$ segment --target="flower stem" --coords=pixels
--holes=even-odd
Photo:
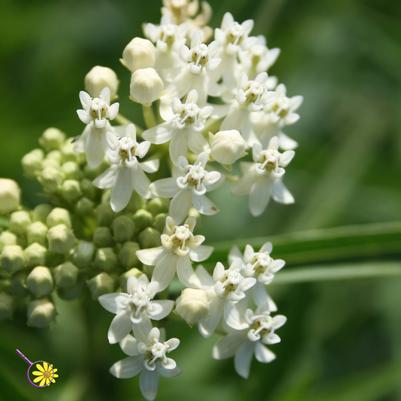
[[[146,127],[149,128],[151,128],[158,124],[157,123],[156,118],[153,111],[152,106],[143,106],[143,115]]]

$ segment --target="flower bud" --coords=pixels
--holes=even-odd
[[[93,299],[97,300],[99,296],[104,294],[113,292],[114,288],[114,281],[112,277],[108,274],[103,272],[95,276],[89,280],[87,282],[90,291]]]
[[[17,238],[15,234],[9,231],[4,231],[0,233],[0,251],[1,253],[5,246],[10,245],[16,245],[17,243]]]
[[[39,140],[39,144],[47,151],[51,151],[53,150],[60,149],[65,140],[65,135],[63,132],[56,128],[51,127],[45,130]]]
[[[49,214],[52,210],[51,206],[47,204],[40,204],[33,209],[32,214],[32,219],[35,221],[39,221],[43,223],[46,223],[47,218]]]
[[[64,181],[60,189],[60,191],[63,197],[68,201],[72,203],[78,200],[81,196],[81,192],[79,182],[75,180],[70,179],[65,181]]]
[[[92,181],[85,178],[86,179],[81,180],[80,185],[82,194],[86,197],[92,200],[96,197],[97,193],[97,188],[93,185]]]
[[[25,155],[22,159],[22,165],[24,172],[24,174],[28,177],[33,178],[39,173],[42,168],[42,165],[44,157],[44,153],[42,149],[35,149]]]
[[[21,298],[27,295],[28,291],[26,286],[26,282],[27,274],[25,271],[18,271],[18,272],[12,275],[10,282],[10,291],[14,298]]]
[[[79,270],[73,263],[69,262],[65,262],[54,269],[54,275],[56,286],[59,288],[65,288],[72,287],[76,285],[78,280]]]
[[[73,260],[76,265],[83,268],[86,267],[91,264],[92,260],[93,260],[96,248],[95,247],[92,242],[83,241],[79,241],[79,242],[76,248],[74,249],[73,254]]]
[[[99,248],[112,246],[114,243],[112,235],[110,229],[106,227],[99,227],[95,229],[93,237],[93,242],[95,246]]]
[[[107,67],[99,66],[94,66],[86,75],[84,80],[85,86],[85,90],[93,97],[99,97],[101,91],[107,86],[110,90],[110,96],[113,100],[116,97],[119,83],[116,73],[111,69]]]
[[[153,218],[152,214],[148,211],[144,209],[140,209],[134,214],[133,219],[133,221],[135,225],[135,227],[137,231],[141,231],[145,228],[151,226],[153,223]]]
[[[94,209],[94,202],[89,199],[85,197],[79,200],[76,205],[76,211],[78,215],[83,216],[87,216],[92,214]]]
[[[61,170],[65,179],[69,179],[80,180],[82,177],[82,172],[79,165],[76,162],[72,161],[68,161],[64,163],[63,163],[61,167]]]
[[[133,213],[140,209],[144,208],[146,203],[144,199],[140,195],[135,192],[131,198],[125,210],[128,212],[129,212]]]
[[[71,140],[67,140],[62,146],[60,151],[62,156],[61,161],[64,162],[71,161],[76,163],[84,157],[81,153],[76,152],[74,142]]]
[[[42,245],[46,244],[47,237],[47,233],[48,229],[46,225],[40,221],[36,221],[28,226],[27,229],[27,236],[28,244],[38,243]]]
[[[47,299],[41,299],[39,300],[31,301],[28,305],[27,316],[28,320],[27,322],[28,326],[38,328],[44,328],[48,326],[54,320],[56,313],[55,307],[53,303]]]
[[[115,216],[115,215],[110,206],[110,204],[102,203],[97,207],[95,212],[96,214],[97,222],[99,226],[110,226]]]
[[[135,225],[131,218],[123,215],[115,218],[112,225],[113,235],[115,242],[122,242],[129,241],[132,237],[134,233],[135,229]]]
[[[51,163],[45,162],[43,170],[39,172],[38,179],[39,183],[43,186],[44,190],[48,192],[55,192],[59,187],[62,181],[62,175],[60,171],[58,166],[55,166]]]
[[[225,131],[221,131],[212,136],[211,137],[211,155],[213,159],[220,163],[224,165],[229,165],[234,163],[241,158],[246,154],[247,144],[241,135],[237,130],[227,130]]]
[[[12,213],[10,217],[9,226],[10,230],[16,234],[21,235],[25,233],[28,227],[31,223],[31,219],[29,213],[25,211],[17,211]]]
[[[3,249],[1,256],[0,263],[4,270],[12,274],[24,268],[25,264],[24,254],[22,248],[18,245],[6,245]]]
[[[25,262],[27,267],[34,267],[36,266],[45,264],[47,249],[43,246],[37,243],[34,243],[30,245],[24,250],[24,254]]]
[[[49,244],[49,250],[57,254],[64,254],[68,252],[74,245],[75,239],[71,229],[64,224],[59,224],[49,229],[47,236]]]
[[[12,298],[9,294],[2,292],[0,294],[0,321],[3,320],[9,319],[12,317],[13,309],[13,300]]]
[[[140,244],[143,249],[155,247],[160,246],[160,238],[161,234],[158,231],[151,227],[147,227],[140,233],[138,237],[139,241]]]
[[[166,213],[159,213],[161,214],[157,214],[154,218],[153,226],[156,230],[160,232],[160,233],[163,232],[165,226],[165,222],[167,215]]]
[[[176,312],[191,326],[198,323],[207,313],[209,308],[209,300],[207,294],[205,290],[199,289],[186,288],[182,291],[180,296],[176,302]]]
[[[76,299],[80,297],[82,293],[83,287],[82,283],[78,282],[77,284],[70,287],[61,287],[57,288],[57,293],[61,299],[67,300],[71,300]]]
[[[26,284],[29,290],[34,296],[38,298],[49,295],[53,289],[53,279],[49,268],[41,266],[37,266],[31,271],[27,277]]]
[[[168,211],[168,202],[166,199],[158,198],[154,198],[147,202],[146,209],[154,216],[160,213],[164,213]]]
[[[144,274],[143,273],[143,272],[136,268],[133,268],[123,273],[120,277],[120,284],[123,292],[127,292],[127,282],[130,276],[131,277],[137,277],[137,278]]]
[[[117,266],[117,261],[118,263],[117,257],[115,253],[112,248],[101,248],[97,250],[94,263],[94,266],[101,270],[107,271],[108,272],[112,272]]]
[[[19,208],[20,204],[20,189],[18,185],[15,181],[10,179],[0,178],[0,214],[7,214],[12,212]]]
[[[62,224],[66,225],[67,227],[71,227],[71,222],[70,215],[68,211],[68,210],[61,208],[54,208],[48,215],[46,221],[48,227],[53,227],[57,225]]]
[[[136,255],[136,252],[140,249],[138,244],[135,242],[125,242],[120,251],[118,256],[121,264],[124,268],[130,268],[134,266],[138,266],[140,263]]]
[[[131,77],[130,90],[130,99],[145,106],[150,106],[153,102],[161,97],[164,87],[163,83],[160,77],[156,71],[152,68],[142,68],[144,69],[139,69],[134,72]]]
[[[50,165],[53,161],[53,166],[58,167],[61,165],[62,161],[62,155],[61,151],[60,151],[56,149],[49,151],[50,152],[46,155],[45,162],[46,164],[50,163]]]
[[[141,69],[155,66],[156,53],[154,45],[149,40],[137,37],[130,41],[123,51],[122,59],[120,59],[121,63],[132,72],[136,71],[137,69]]]

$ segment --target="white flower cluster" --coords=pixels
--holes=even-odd
[[[225,14],[220,28],[213,30],[207,26],[211,11],[206,2],[200,7],[197,0],[164,0],[160,25],[144,24],[145,38],[134,38],[124,49],[121,62],[131,72],[130,99],[142,106],[146,128],[142,130],[118,114],[119,103],[109,103],[116,97],[118,81],[114,73],[105,67],[95,67],[86,77],[86,88],[90,93],[80,92],[82,109],[77,111],[79,118],[86,126],[75,146],[77,151],[84,152],[90,168],[98,168],[106,159],[108,167],[93,181],[96,187],[110,191],[110,204],[116,214],[126,208],[135,192],[145,199],[162,198],[171,199],[164,232],[160,237],[161,246],[137,251],[137,257],[145,267],[138,276],[129,278],[126,292],[102,295],[99,299],[104,308],[116,315],[111,324],[108,336],[110,343],[119,343],[128,357],[112,366],[111,373],[117,377],[124,378],[140,375],[140,386],[145,399],[154,400],[160,376],[170,377],[179,373],[175,363],[167,354],[179,346],[179,339],[164,340],[164,330],[155,327],[174,310],[191,325],[197,324],[202,335],[209,336],[217,332],[225,334],[213,350],[214,357],[220,359],[235,356],[235,368],[239,375],[248,377],[252,355],[260,362],[271,362],[275,356],[266,346],[281,341],[275,331],[286,322],[282,315],[271,316],[277,309],[265,288],[284,265],[284,261],[271,259],[271,244],[265,244],[257,253],[248,245],[243,255],[235,248],[230,255],[228,268],[217,262],[212,276],[200,265],[195,270],[191,264],[205,261],[212,254],[212,247],[203,245],[205,237],[193,233],[198,215],[214,215],[220,210],[207,195],[224,181],[227,171],[234,182],[232,191],[235,195],[249,196],[249,210],[254,217],[264,213],[270,199],[283,204],[294,203],[294,198],[283,183],[284,172],[294,156],[297,143],[284,134],[283,129],[299,120],[297,110],[303,101],[301,96],[290,97],[286,95],[286,87],[266,72],[279,56],[279,49],[269,49],[263,37],[251,35],[253,20],[237,23],[229,12]],[[185,288],[175,303],[165,293],[176,276]],[[147,175],[159,171],[159,158],[163,168],[158,173],[158,179],[151,182]],[[235,177],[236,165],[239,160],[240,176]],[[112,120],[123,122],[120,126],[111,125]]]

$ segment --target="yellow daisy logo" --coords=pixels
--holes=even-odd
[[[54,368],[53,365],[46,362],[42,362],[44,363],[36,363],[35,366],[37,370],[32,371],[32,375],[37,377],[35,377],[32,382],[41,387],[49,386],[57,381],[55,379],[59,377],[57,373],[58,369]]]

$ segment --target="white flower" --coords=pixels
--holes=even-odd
[[[154,248],[146,249],[137,251],[137,255],[140,261],[146,265],[155,266],[153,272],[152,281],[157,283],[160,291],[168,287],[173,279],[176,272],[179,279],[184,285],[188,286],[199,285],[198,280],[193,271],[192,266],[192,261],[199,262],[206,260],[210,255],[213,249],[212,247],[201,245],[204,241],[205,237],[201,235],[192,235],[196,224],[196,219],[190,216],[183,225],[178,225],[169,215],[166,219],[165,233],[161,235],[161,240],[162,246]]]
[[[211,140],[210,143],[210,154],[213,159],[220,163],[224,165],[229,165],[234,163],[245,155],[248,147],[246,142],[241,135],[238,130],[228,130],[226,131],[219,131],[214,135],[210,135]]]
[[[122,59],[120,59],[121,63],[126,67],[132,72],[134,72],[139,69],[154,67],[156,58],[156,51],[154,45],[149,40],[137,37],[135,37],[126,46],[123,51]]]
[[[130,88],[130,99],[145,106],[150,106],[153,102],[161,97],[164,87],[163,82],[157,72],[154,68],[144,68],[135,70],[131,77]]]
[[[108,142],[112,136],[112,128],[109,122],[117,116],[119,108],[119,103],[110,104],[110,89],[106,87],[100,91],[99,97],[93,98],[87,93],[82,90],[79,94],[80,99],[83,109],[77,110],[78,117],[86,126],[81,136],[76,143],[76,149],[85,152],[89,167],[95,168],[101,164],[104,158],[108,146]]]
[[[166,317],[171,311],[174,305],[174,301],[168,300],[153,300],[158,291],[158,287],[156,283],[150,283],[145,275],[141,275],[139,278],[131,276],[127,282],[127,293],[112,293],[103,295],[99,297],[100,304],[108,311],[116,315],[112,321],[108,333],[108,339],[111,344],[119,342],[129,334],[133,324],[135,331],[143,331],[143,327],[150,327],[150,320],[160,320]]]
[[[141,337],[137,338],[129,336],[120,343],[122,349],[125,354],[130,356],[117,362],[111,367],[110,372],[113,376],[123,379],[133,377],[139,374],[139,381],[141,393],[146,400],[152,401],[156,398],[160,376],[165,377],[173,377],[181,373],[173,359],[166,355],[174,350],[179,346],[180,342],[178,338],[172,338],[166,341],[162,341],[159,329],[155,327],[150,330],[146,336],[145,332]]]
[[[255,144],[253,148],[253,159],[254,163],[241,163],[241,167],[243,174],[238,183],[233,189],[233,193],[237,195],[249,195],[249,205],[251,214],[255,216],[261,215],[265,209],[271,197],[278,203],[289,204],[294,202],[294,198],[282,182],[282,178],[286,172],[284,168],[288,165],[294,156],[294,151],[286,151],[281,154],[278,150],[278,137],[273,137],[270,141],[268,147],[263,151],[260,144]]]
[[[206,122],[213,110],[211,106],[199,107],[197,103],[198,97],[196,90],[191,90],[188,94],[184,103],[178,98],[174,98],[172,107],[167,109],[160,108],[162,117],[166,122],[147,130],[143,134],[143,138],[155,144],[161,144],[170,141],[169,148],[170,157],[174,164],[177,164],[180,156],[186,157],[189,149],[196,154],[201,153],[207,145],[207,141],[202,134]]]
[[[209,172],[205,169],[208,159],[208,153],[204,152],[199,155],[195,164],[189,164],[185,158],[181,157],[177,167],[177,176],[158,180],[152,183],[150,189],[157,196],[165,198],[172,198],[169,214],[178,222],[184,221],[191,207],[194,207],[200,213],[206,215],[212,215],[217,213],[218,209],[214,204],[206,195],[207,192],[213,189],[216,184],[221,180],[222,176],[220,172],[214,171]]]
[[[246,309],[246,302],[233,305],[231,305],[226,322],[230,327],[229,333],[225,336],[214,346],[213,355],[214,359],[225,359],[234,356],[234,363],[236,372],[243,378],[248,378],[253,354],[260,363],[268,363],[274,360],[276,356],[264,345],[272,345],[281,342],[280,337],[274,332],[279,328],[284,325],[286,321],[286,317],[282,315],[271,316],[267,304],[258,307],[254,313],[251,309]]]
[[[137,160],[144,157],[147,153],[150,146],[150,142],[145,141],[138,143],[136,139],[136,127],[132,124],[128,124],[125,128],[124,136],[119,137],[115,137],[107,154],[111,167],[98,177],[94,182],[95,186],[102,189],[112,188],[111,195],[111,207],[116,212],[120,211],[126,207],[134,191],[146,199],[150,196],[149,188],[150,182],[145,173],[152,173],[157,171],[159,163],[156,159],[141,163]]]

